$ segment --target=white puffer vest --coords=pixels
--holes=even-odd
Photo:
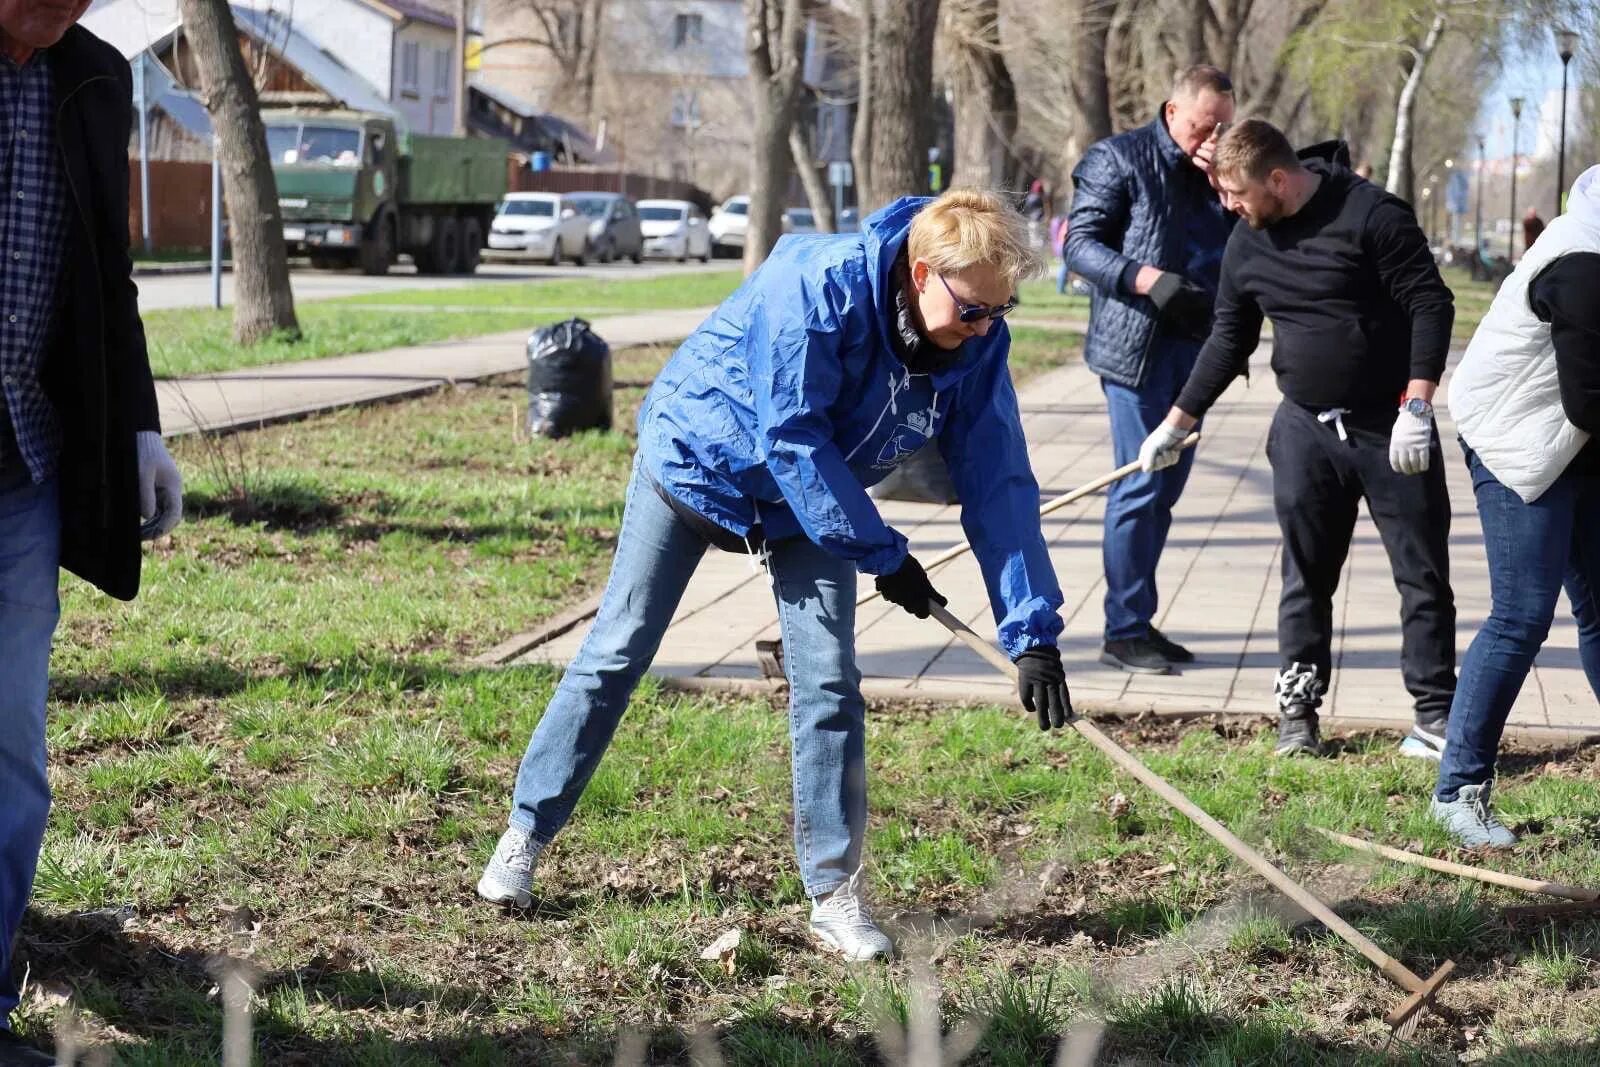
[[[1530,504],[1551,486],[1590,438],[1566,418],[1561,402],[1550,324],[1540,321],[1528,304],[1530,285],[1544,267],[1561,256],[1577,252],[1600,252],[1600,166],[1593,166],[1580,175],[1570,193],[1567,212],[1553,220],[1502,285],[1448,384],[1448,408],[1462,437],[1493,476]]]

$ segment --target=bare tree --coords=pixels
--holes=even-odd
[[[798,173],[813,213],[816,227],[819,232],[832,233],[836,230],[836,221],[827,185],[819,173],[803,124],[797,121],[790,127],[789,144],[793,163]]]
[[[1445,10],[1435,10],[1422,39],[1413,46],[1406,46],[1412,62],[1396,101],[1394,133],[1391,144],[1386,184],[1388,191],[1410,202],[1414,201],[1416,192],[1412,164],[1414,117],[1422,83],[1429,61],[1437,47],[1447,20]]]
[[[945,0],[942,21],[942,45],[953,99],[955,154],[951,183],[996,188],[1015,188],[1019,166],[1015,144],[1018,118],[1016,89],[1001,46],[999,0]]]
[[[277,333],[299,337],[278,205],[278,197],[254,85],[238,42],[238,34],[227,0],[180,0],[180,14],[199,72],[202,95],[213,125],[230,219],[235,284],[234,337],[240,344],[253,344]]]
[[[491,0],[503,14],[525,14],[531,17],[536,32],[524,37],[511,37],[495,41],[483,51],[510,45],[530,45],[546,51],[556,63],[561,73],[561,85],[566,104],[587,122],[594,119],[597,72],[608,0]]]
[[[877,208],[899,196],[923,192],[927,187],[930,103],[932,96],[933,46],[938,23],[939,0],[863,0],[875,4],[871,53],[877,67],[870,104],[871,118],[868,147],[870,184],[860,197],[863,213]]]
[[[805,40],[805,24],[802,0],[744,0],[747,54],[755,111],[751,172],[751,197],[744,248],[744,269],[748,275],[767,257],[780,232],[780,221],[791,153],[790,136],[798,108]]]
[[[867,205],[873,202],[871,195],[872,181],[870,149],[875,100],[875,62],[873,47],[877,25],[875,11],[877,0],[860,0],[859,60],[856,115],[852,133],[851,153],[858,206],[862,209],[859,214],[865,218]]]

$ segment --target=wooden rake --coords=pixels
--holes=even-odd
[[[1503,913],[1508,918],[1539,918],[1600,912],[1600,890],[1580,887],[1504,873],[1499,871],[1436,858],[1367,841],[1363,839],[1313,826],[1318,833],[1345,846],[1402,863],[1491,884],[1560,899],[1564,903],[1507,908]]]
[[[1383,1018],[1398,1038],[1407,1039],[1414,1035],[1423,1008],[1434,1006],[1436,994],[1455,969],[1455,962],[1447,960],[1427,979],[1418,976],[1339,916],[1325,902],[1291,878],[1090,722],[1081,716],[1069,720],[1072,727],[1092,745],[1191,820],[1290,899],[1369,960],[1386,977],[1409,994],[1404,1001]],[[929,605],[933,616],[954,635],[1003,674],[1015,680],[1018,672],[1010,660],[946,609],[935,603]]]
[[[1040,507],[1039,514],[1041,519],[1104,488],[1140,470],[1140,463],[1133,461],[1085,484],[1051,499]],[[785,677],[783,657],[784,653],[781,639],[760,639],[754,645],[763,677],[769,679],[781,679]],[[923,568],[930,572],[972,550],[971,541],[962,541],[927,561]],[[859,608],[882,595],[874,589],[861,595],[855,604]],[[1192,448],[1200,439],[1199,433],[1190,433],[1182,443],[1180,449]]]

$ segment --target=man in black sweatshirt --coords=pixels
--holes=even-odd
[[[1246,120],[1222,137],[1212,166],[1225,205],[1249,224],[1234,228],[1224,256],[1213,329],[1176,404],[1139,452],[1145,470],[1173,463],[1184,436],[1243,369],[1258,343],[1264,315],[1275,330],[1272,366],[1284,397],[1268,433],[1267,454],[1273,471],[1275,508],[1284,539],[1279,625],[1281,668],[1274,687],[1280,714],[1278,754],[1320,751],[1317,715],[1331,670],[1332,602],[1352,538],[1360,500],[1365,499],[1385,545],[1402,601],[1402,672],[1415,703],[1416,725],[1400,747],[1403,754],[1439,759],[1455,685],[1455,609],[1447,572],[1450,508],[1431,404],[1448,355],[1454,305],[1409,206],[1346,169],[1341,146],[1331,146],[1326,158],[1301,159],[1278,130],[1261,120]]]

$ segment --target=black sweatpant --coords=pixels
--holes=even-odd
[[[1388,453],[1394,410],[1342,415],[1347,440],[1342,441],[1336,421],[1319,421],[1318,413],[1285,399],[1275,413],[1266,450],[1273,473],[1275,509],[1284,540],[1278,632],[1282,665],[1311,664],[1326,688],[1331,670],[1333,598],[1351,543],[1360,499],[1365,498],[1387,553],[1402,602],[1402,674],[1420,722],[1442,722],[1448,715],[1455,687],[1455,607],[1449,581],[1448,538],[1451,516],[1442,454],[1436,433],[1429,468],[1420,475],[1401,475],[1391,468]]]

